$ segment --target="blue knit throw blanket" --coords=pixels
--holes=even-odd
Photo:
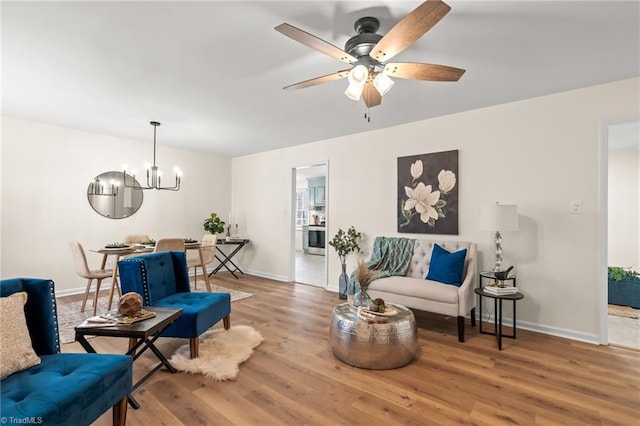
[[[371,258],[367,263],[368,269],[381,271],[376,278],[382,278],[390,276],[401,276],[405,275],[410,265],[414,247],[415,239],[391,237],[376,237],[373,246]]]

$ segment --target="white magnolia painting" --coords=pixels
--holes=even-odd
[[[458,150],[402,157],[398,157],[398,233],[418,233],[458,235],[458,187],[459,183],[458,166]]]

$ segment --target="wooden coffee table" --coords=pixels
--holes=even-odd
[[[357,309],[346,302],[335,307],[332,315],[329,334],[329,342],[335,356],[347,364],[357,367],[369,369],[391,369],[404,366],[412,362],[418,353],[417,328],[413,313],[405,306],[388,304],[399,312],[387,318],[390,320],[386,323],[368,323],[357,316]]]
[[[161,362],[157,365],[134,385],[128,399],[132,407],[136,409],[141,407],[132,395],[135,390],[145,382],[164,365],[172,374],[177,371],[154,344],[164,330],[176,321],[182,314],[182,309],[175,309],[152,307],[145,307],[145,309],[156,313],[155,317],[144,320],[131,324],[124,324],[115,326],[97,327],[75,327],[75,340],[79,342],[88,353],[97,353],[86,338],[88,336],[101,336],[126,338],[130,339],[129,349],[125,355],[133,355],[133,362],[137,359],[149,348]]]

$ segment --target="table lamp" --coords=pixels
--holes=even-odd
[[[480,229],[484,231],[494,231],[495,261],[494,272],[502,270],[501,266],[502,260],[502,249],[501,245],[502,241],[501,231],[518,231],[518,222],[517,205],[509,204],[501,204],[497,202],[495,204],[489,205],[484,207],[481,212],[480,223]]]

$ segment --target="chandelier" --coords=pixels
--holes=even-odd
[[[156,128],[162,124],[152,120],[150,123],[154,128],[153,149],[153,166],[146,165],[146,186],[140,185],[136,180],[136,171],[132,169],[131,174],[133,181],[131,184],[127,183],[127,165],[123,166],[123,183],[125,187],[144,190],[152,189],[163,190],[177,191],[180,189],[181,179],[181,173],[179,169],[175,167],[175,186],[161,186],[161,171],[159,171],[156,162]]]
[[[103,180],[102,182],[98,176],[89,185],[88,195],[99,196],[117,196],[119,192],[119,182],[112,180],[110,182],[110,186],[107,187],[108,192],[105,192],[105,186]]]

